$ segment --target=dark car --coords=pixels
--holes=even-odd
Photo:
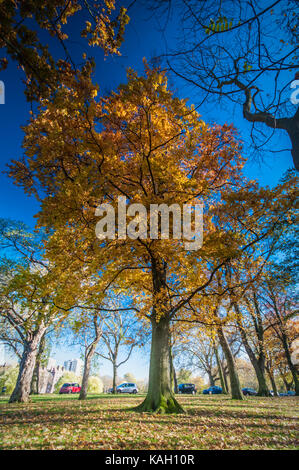
[[[191,394],[195,395],[197,392],[197,390],[195,384],[189,383],[182,383],[184,384],[179,384],[178,388],[178,392],[181,394]]]
[[[206,389],[204,389],[202,393],[205,394],[221,394],[222,392],[222,388],[218,386],[212,386]]]
[[[242,389],[242,392],[244,396],[253,396],[257,395],[257,391],[254,389],[247,387]]]
[[[59,392],[59,394],[63,394],[68,393],[68,394],[73,393],[79,393],[81,390],[81,388],[78,383],[64,383]]]

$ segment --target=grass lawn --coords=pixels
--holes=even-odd
[[[186,409],[186,414],[178,415],[158,415],[132,412],[131,408],[139,404],[143,397],[139,395],[131,396],[92,395],[84,402],[78,401],[77,396],[44,395],[32,397],[32,403],[8,405],[7,399],[0,399],[0,448],[5,449],[155,449],[175,450],[216,449],[294,449],[299,447],[298,430],[299,401],[297,397],[264,398],[248,397],[242,402],[234,401],[225,396],[179,396],[179,400]]]

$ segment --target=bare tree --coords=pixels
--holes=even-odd
[[[105,319],[102,334],[102,341],[106,348],[106,353],[95,351],[99,356],[111,362],[113,367],[113,393],[116,393],[117,372],[119,367],[128,361],[135,347],[143,344],[144,327],[139,325],[136,320],[126,313],[119,311],[111,312],[109,317]],[[122,359],[119,359],[119,357],[121,350],[125,351]]]
[[[180,350],[181,360],[181,364],[190,367],[194,370],[199,370],[208,376],[209,380],[210,386],[214,386],[219,377],[217,375],[217,364],[215,360],[214,347],[212,339],[206,335],[206,332],[198,329],[199,328],[195,328],[188,331],[182,341]]]
[[[298,98],[291,99],[292,91],[289,86],[296,87],[295,80],[299,79],[298,68],[298,22],[299,7],[298,0],[267,0],[263,2],[256,0],[171,0],[167,1],[157,0],[153,2],[159,14],[171,19],[171,13],[175,14],[175,18],[182,18],[179,37],[175,48],[172,41],[164,57],[170,70],[194,88],[200,91],[199,104],[217,102],[230,104],[230,110],[237,104],[245,120],[251,123],[251,148],[258,152],[270,140],[275,130],[280,129],[287,133],[291,142],[291,151],[295,168],[299,171],[299,119]],[[269,145],[269,149],[274,152],[282,150]]]
[[[4,257],[0,259],[0,309],[2,329],[9,345],[20,358],[19,374],[15,388],[10,398],[10,402],[20,401],[24,402],[28,400],[31,387],[32,378],[41,340],[49,327],[55,322],[58,312],[53,303],[53,283],[51,283],[51,270],[49,265],[42,260],[43,235],[30,233],[25,225],[20,222],[0,219],[0,249],[5,250],[10,258]]]
[[[84,362],[83,375],[80,393],[79,398],[81,400],[86,399],[87,395],[88,386],[88,382],[92,361],[98,344],[102,336],[103,331],[103,327],[104,317],[101,311],[95,309],[90,316],[90,320],[88,324],[84,324],[83,336],[84,340]]]
[[[298,320],[298,311],[296,299],[288,293],[281,293],[282,286],[275,280],[269,280],[265,283],[264,290],[265,295],[262,297],[262,301],[268,312],[268,318],[273,329],[284,350],[285,360],[288,367],[291,373],[295,387],[296,395],[299,396],[299,381],[298,372],[296,366],[293,362],[291,354],[291,342],[299,336],[293,336],[293,321],[296,317]]]

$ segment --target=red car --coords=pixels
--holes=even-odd
[[[78,383],[64,383],[59,392],[59,394],[70,393],[79,393],[81,390],[81,388]]]

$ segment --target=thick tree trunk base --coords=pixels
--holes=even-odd
[[[34,372],[38,350],[40,340],[44,333],[46,329],[40,329],[30,341],[28,341],[24,344],[24,348],[19,368],[19,372],[16,385],[9,399],[9,403],[13,403],[17,402],[22,403],[26,403],[30,401],[30,392],[31,388],[32,378]]]
[[[138,406],[133,410],[139,412],[148,412],[160,414],[172,414],[170,413],[176,414],[185,412],[181,405],[177,401],[173,395],[167,396],[161,394],[154,396],[148,395],[144,401]]]
[[[264,390],[262,391],[258,391],[257,396],[264,397],[270,397],[271,395],[269,390]]]
[[[32,401],[30,397],[26,395],[24,396],[21,394],[17,395],[12,396],[9,400],[9,403],[28,403]]]
[[[152,336],[151,353],[149,377],[149,386],[146,398],[135,410],[141,412],[147,412],[164,414],[169,413],[183,413],[184,411],[180,404],[176,400],[172,390],[171,376],[169,355],[170,341],[170,319],[164,317],[157,322],[152,319]]]
[[[242,394],[234,394],[236,395],[232,395],[231,398],[231,399],[236,400],[244,400],[244,398]]]
[[[218,335],[220,344],[223,350],[224,354],[226,358],[229,374],[230,380],[231,398],[234,400],[243,400],[244,398],[241,389],[238,375],[233,355],[230,348],[229,344],[223,331],[219,325],[218,330]]]

